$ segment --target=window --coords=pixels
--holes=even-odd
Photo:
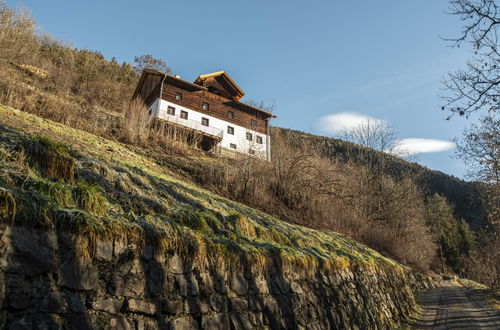
[[[257,121],[252,119],[251,122],[251,126],[257,126]]]
[[[262,136],[256,136],[256,142],[259,144],[263,144],[263,140]]]
[[[233,135],[234,135],[234,127],[228,126],[227,129],[227,133]]]
[[[184,111],[181,111],[180,116],[181,119],[188,119],[188,112]]]
[[[237,148],[236,144],[231,143],[230,146],[231,149],[237,149]]]
[[[205,110],[209,110],[209,104],[204,102],[202,104],[202,109]]]
[[[249,149],[249,154],[254,155],[255,155],[255,150],[251,149]]]
[[[170,106],[168,106],[167,110],[167,114],[171,115],[175,115],[175,108]]]
[[[227,116],[229,119],[233,119],[234,117],[234,112],[232,111],[228,111]]]
[[[209,119],[207,118],[202,118],[201,123],[203,126],[209,126]]]
[[[247,132],[246,134],[246,138],[248,141],[252,141],[253,140],[253,136],[252,133]]]
[[[178,91],[175,96],[175,98],[177,101],[181,101],[183,100],[183,96],[182,93],[178,93]]]

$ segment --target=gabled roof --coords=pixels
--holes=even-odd
[[[238,102],[245,94],[239,87],[225,71],[219,71],[217,72],[201,75],[194,81],[194,84],[206,87],[204,82],[208,79],[212,78],[216,78],[222,79],[229,87],[231,89],[226,91]]]

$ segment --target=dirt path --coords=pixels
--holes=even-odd
[[[418,300],[419,304],[424,308],[424,312],[420,320],[416,322],[415,329],[500,329],[500,311],[492,308],[485,296],[486,290],[476,290],[455,286],[448,281],[443,281],[439,287],[431,291],[425,292],[419,295]]]

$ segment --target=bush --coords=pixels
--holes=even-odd
[[[100,185],[88,183],[84,180],[78,182],[74,190],[73,191],[73,195],[78,207],[87,212],[96,215],[102,216],[106,216],[108,212],[108,203],[106,198]]]
[[[49,178],[59,180],[71,180],[74,178],[75,162],[73,158],[69,155],[69,148],[59,143],[44,137],[38,137],[27,141],[24,146],[26,153],[32,161],[36,163],[43,175]]]
[[[11,192],[5,189],[0,187],[0,220],[13,220],[16,214],[16,201],[14,197]]]

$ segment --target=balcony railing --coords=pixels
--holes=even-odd
[[[213,127],[203,125],[199,122],[193,120],[187,119],[183,119],[174,115],[170,115],[163,111],[159,111],[157,118],[169,121],[178,125],[202,132],[204,134],[212,136],[217,138],[222,139],[224,131],[220,129]]]

